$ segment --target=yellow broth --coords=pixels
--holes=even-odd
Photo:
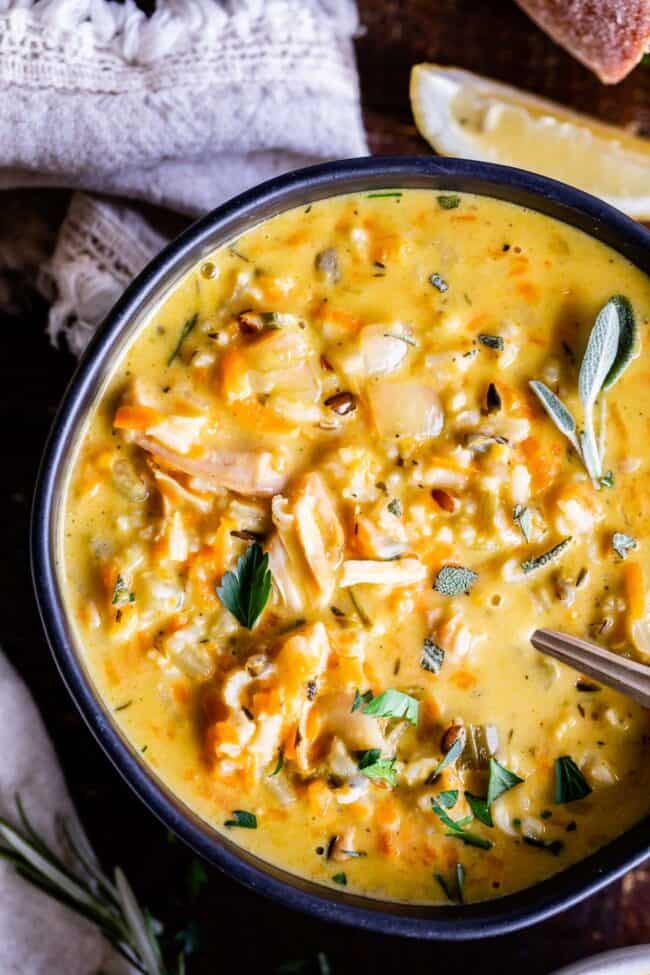
[[[63,561],[67,603],[92,680],[143,761],[213,827],[268,860],[326,885],[399,901],[436,903],[458,898],[459,865],[465,902],[495,897],[535,883],[589,854],[642,818],[650,808],[646,713],[639,706],[534,652],[528,636],[539,625],[565,630],[642,660],[650,654],[646,598],[650,526],[643,488],[649,467],[650,371],[642,345],[650,308],[650,282],[641,272],[603,244],[539,213],[487,198],[412,190],[336,197],[283,213],[253,229],[188,273],[135,339],[89,418],[67,487]],[[584,426],[577,371],[597,314],[613,294],[630,300],[641,334],[630,367],[596,405],[594,422],[604,450],[602,483],[591,480],[581,459],[542,409],[528,382],[544,381]],[[256,544],[269,555],[272,592],[242,625],[216,592],[242,556],[251,557]],[[578,793],[555,793],[558,758],[564,771],[578,774]],[[491,758],[493,783],[509,786],[485,811]],[[617,531],[635,541],[620,555],[612,544]]]

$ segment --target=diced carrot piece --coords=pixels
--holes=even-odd
[[[312,742],[317,738],[322,724],[322,718],[317,708],[312,707],[307,716],[305,724],[305,736],[307,741]]]
[[[527,303],[532,304],[536,303],[539,299],[539,289],[536,285],[529,281],[522,281],[517,284],[516,289],[518,293]]]
[[[458,670],[451,678],[452,682],[458,687],[465,690],[474,687],[478,681],[477,677],[473,674],[465,670]]]
[[[160,420],[161,416],[159,412],[153,408],[137,405],[122,405],[117,409],[113,424],[114,428],[143,431],[154,425]]]
[[[284,757],[289,760],[295,759],[296,755],[296,747],[298,728],[298,723],[296,722],[292,724],[292,725],[283,742],[283,749]]]
[[[623,563],[623,572],[628,609],[631,623],[644,617],[646,604],[646,594],[642,564],[634,560],[629,560]]]
[[[531,436],[522,441],[518,446],[523,455],[533,481],[533,489],[538,490],[547,487],[554,481],[559,472],[563,448],[558,442],[552,443],[542,446],[537,438]]]
[[[332,800],[332,795],[331,791],[323,780],[319,779],[315,779],[308,784],[307,789],[307,796],[310,809],[316,814],[322,816],[327,812]]]
[[[361,323],[359,318],[341,309],[331,308],[327,308],[326,312],[324,317],[329,320],[351,332],[356,332],[360,327]]]
[[[245,358],[238,346],[230,346],[222,355],[220,362],[220,374],[222,389],[226,396],[230,398],[235,398],[242,395],[246,388],[244,382],[248,366]]]
[[[388,797],[379,805],[376,811],[375,817],[378,824],[384,827],[395,829],[399,828],[400,818],[399,807],[397,803],[392,797]]]
[[[238,401],[232,408],[232,413],[238,424],[246,430],[260,434],[284,434],[294,431],[298,424],[290,421],[283,417],[270,407],[262,404],[252,398]]]

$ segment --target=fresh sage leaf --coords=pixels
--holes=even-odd
[[[477,336],[479,342],[488,348],[500,352],[504,350],[505,346],[504,340],[501,336],[484,333],[479,333]]]
[[[513,510],[513,520],[518,526],[526,542],[530,542],[532,535],[532,515],[529,509],[521,504],[516,504]]]
[[[449,285],[439,274],[435,273],[430,276],[429,281],[439,292],[444,293],[449,290]]]
[[[543,383],[533,379],[529,385],[541,403],[548,415],[559,431],[567,437],[580,457],[582,456],[576,433],[576,424],[571,414],[558,397]]]
[[[437,674],[441,671],[445,656],[445,650],[428,637],[424,639],[422,654],[420,658],[420,666],[426,671]]]
[[[609,390],[620,377],[637,353],[638,329],[631,303],[624,295],[616,295],[611,298],[609,303],[614,305],[618,315],[619,323],[619,340],[615,360],[608,373],[603,384],[605,390]]]
[[[547,551],[536,557],[525,560],[522,564],[522,569],[525,573],[529,573],[545,566],[557,558],[567,547],[573,538],[569,536]]]
[[[592,479],[597,480],[602,474],[602,463],[595,435],[593,420],[593,409],[598,396],[617,356],[620,334],[619,316],[617,306],[612,302],[608,302],[600,311],[590,334],[581,365],[578,382],[579,395],[584,411],[584,429],[581,435],[582,451],[585,464]]]
[[[252,630],[268,602],[271,590],[272,577],[268,565],[268,556],[257,543],[253,543],[239,558],[234,572],[227,572],[223,577],[220,585],[216,590],[218,597],[225,607],[232,613],[242,626]]]
[[[465,567],[448,565],[441,568],[436,577],[433,588],[440,594],[448,596],[456,596],[469,593],[473,585],[478,579],[478,573]]]
[[[615,532],[612,537],[612,546],[621,559],[625,559],[629,552],[637,547],[637,541],[632,536],[619,532]]]
[[[590,334],[581,365],[578,383],[579,396],[585,410],[591,409],[616,359],[620,334],[620,327],[617,306],[612,302],[608,302],[600,311]]]

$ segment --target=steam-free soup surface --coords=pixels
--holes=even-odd
[[[594,851],[644,816],[650,808],[647,714],[633,703],[533,651],[528,636],[539,625],[565,630],[644,661],[650,653],[646,602],[650,539],[645,487],[650,455],[650,370],[644,348],[650,289],[647,277],[601,243],[535,212],[481,197],[410,190],[337,197],[281,214],[218,251],[187,275],[135,339],[90,418],[70,475],[62,555],[67,601],[93,681],[142,761],[215,828],[265,858],[319,882],[374,896],[417,902],[484,899],[531,885]],[[600,328],[619,330],[624,372],[584,406],[577,379],[589,337],[601,309]],[[575,417],[576,434],[559,431],[529,382],[544,383]],[[622,328],[633,314],[637,332],[625,350]]]

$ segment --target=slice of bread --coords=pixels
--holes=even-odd
[[[605,83],[615,83],[623,79],[639,62],[650,46],[650,0],[517,0],[518,4],[558,43],[589,68]]]

